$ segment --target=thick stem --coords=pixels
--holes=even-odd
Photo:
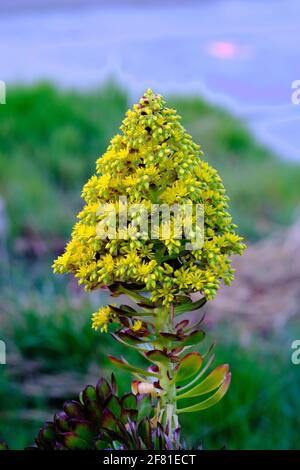
[[[168,431],[171,438],[174,436],[174,432],[179,426],[178,421],[176,399],[176,387],[175,382],[169,379],[172,378],[173,365],[171,363],[169,366],[165,366],[161,371],[161,377],[160,382],[163,392],[161,396],[160,404],[160,408],[161,412],[160,420],[163,424],[167,426]]]
[[[169,436],[172,440],[175,431],[179,426],[177,413],[176,396],[176,385],[173,379],[174,375],[174,363],[170,360],[160,364],[160,385],[162,389],[157,410],[157,420],[167,427]],[[172,309],[162,306],[156,311],[155,320],[156,342],[156,348],[162,350],[166,350],[166,345],[164,339],[158,334],[161,332],[173,334],[175,331],[172,312]],[[169,354],[172,351],[168,350]]]

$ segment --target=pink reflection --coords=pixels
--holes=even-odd
[[[251,47],[237,44],[233,42],[227,41],[215,41],[208,44],[207,49],[208,54],[216,58],[226,60],[243,59],[248,59],[251,55]]]

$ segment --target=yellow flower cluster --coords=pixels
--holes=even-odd
[[[54,272],[59,273],[72,272],[88,290],[111,285],[115,283],[136,283],[151,293],[153,301],[167,305],[176,301],[177,296],[200,291],[209,299],[213,298],[223,279],[227,285],[234,279],[229,257],[233,253],[241,254],[245,248],[227,211],[228,201],[221,179],[216,170],[204,161],[199,145],[195,144],[180,123],[180,119],[175,110],[167,108],[162,97],[148,90],[137,105],[128,111],[121,127],[121,133],[113,138],[105,154],[97,160],[96,173],[84,187],[82,195],[86,203],[73,230],[72,237],[64,254],[54,262]],[[202,204],[204,208],[204,243],[201,249],[186,250],[186,240],[178,239],[173,232],[168,239],[142,239],[135,236],[136,225],[128,221],[128,236],[116,239],[102,238],[97,235],[97,225],[105,215],[97,211],[100,204],[111,204],[120,211],[119,196],[126,196],[129,204],[142,204],[149,209],[152,204]],[[105,314],[98,312],[93,325],[104,329],[107,323],[100,324]]]
[[[98,311],[93,314],[92,315],[92,328],[97,331],[99,330],[102,332],[107,332],[109,323],[114,319],[115,315],[109,306],[105,306],[107,307],[101,307]]]

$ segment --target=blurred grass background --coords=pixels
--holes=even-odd
[[[7,342],[8,364],[0,367],[0,437],[8,441],[11,448],[21,448],[32,443],[42,421],[51,417],[52,412],[61,407],[63,400],[75,397],[87,381],[94,382],[101,370],[109,374],[110,368],[104,353],[123,348],[112,343],[108,335],[98,335],[90,329],[90,313],[104,300],[99,293],[84,295],[70,278],[54,278],[51,269],[52,260],[65,244],[81,204],[80,195],[82,186],[94,171],[96,158],[105,150],[111,137],[115,134],[130,103],[128,93],[112,82],[98,90],[84,92],[60,90],[45,82],[28,87],[16,86],[11,89],[8,103],[0,108],[0,196],[7,210],[7,229],[2,230],[2,251],[0,281],[0,338]],[[203,413],[187,415],[183,418],[183,432],[189,445],[203,442],[204,448],[257,449],[279,449],[298,448],[300,436],[300,404],[298,396],[299,372],[290,362],[290,343],[300,332],[299,324],[295,322],[283,331],[276,334],[255,337],[253,342],[241,346],[231,318],[214,327],[209,339],[218,338],[217,357],[219,363],[229,362],[233,373],[233,382],[227,397],[214,408]],[[291,224],[300,200],[300,165],[283,161],[255,141],[243,124],[223,110],[211,106],[198,97],[168,97],[168,105],[176,108],[183,118],[183,124],[204,150],[206,159],[219,170],[231,201],[231,210],[240,232],[250,241],[258,241],[279,227]],[[129,377],[120,374],[120,383],[125,391],[129,386]],[[6,226],[4,212],[2,226]],[[139,360],[132,354],[132,361]]]

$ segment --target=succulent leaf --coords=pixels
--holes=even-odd
[[[110,355],[108,357],[111,362],[117,367],[121,369],[123,369],[133,373],[134,374],[138,374],[146,376],[157,376],[157,374],[148,370],[149,371],[146,371],[137,367],[131,365],[127,363],[123,360],[116,358]]]
[[[127,393],[129,394],[124,395],[121,400],[122,408],[128,410],[136,409],[137,407],[137,396],[132,393]]]
[[[119,420],[121,418],[122,408],[118,398],[116,396],[112,395],[107,401],[105,404],[105,408],[106,408],[112,412],[115,417]]]
[[[209,408],[213,406],[219,402],[223,397],[226,393],[229,387],[231,379],[231,375],[232,374],[228,373],[224,381],[217,391],[211,396],[205,400],[195,405],[179,409],[178,410],[178,414],[182,413],[193,412],[201,411]]]
[[[89,448],[89,444],[83,439],[82,439],[75,434],[70,432],[71,433],[64,433],[62,437],[63,445],[69,449],[70,450],[84,450]]]
[[[84,417],[83,408],[81,404],[80,403],[73,400],[72,401],[66,402],[64,403],[63,408],[66,415],[68,415],[69,418],[77,418],[79,419]]]
[[[105,401],[112,393],[112,391],[110,386],[107,380],[103,378],[100,378],[96,386],[97,397],[103,405]]]
[[[168,354],[163,351],[156,349],[155,349],[146,353],[145,356],[152,362],[159,364],[161,363],[166,364],[169,362],[169,358]]]
[[[196,352],[192,352],[194,353],[190,353],[183,357],[178,365],[176,370],[175,379],[176,383],[180,383],[183,382],[197,374],[202,365],[202,358],[200,354]]]
[[[199,301],[183,303],[177,306],[175,306],[174,311],[175,315],[184,314],[182,313],[191,312],[197,310],[204,306],[207,301],[208,300],[204,297],[198,300]]]
[[[197,344],[203,341],[206,335],[204,331],[202,330],[196,330],[198,331],[194,331],[189,334],[184,336],[180,341],[180,345],[183,347],[188,346],[192,346]]]
[[[229,370],[229,366],[226,364],[220,366],[215,369],[200,383],[191,389],[184,393],[178,396],[178,399],[189,398],[196,397],[210,392],[214,390],[220,386],[225,380]]]

